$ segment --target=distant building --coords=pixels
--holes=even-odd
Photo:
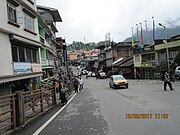
[[[68,59],[69,61],[73,61],[78,60],[79,53],[70,51],[68,51]]]

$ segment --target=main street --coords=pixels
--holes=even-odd
[[[35,128],[30,130],[34,133],[34,135],[38,134],[37,129],[41,126],[39,135],[58,135],[56,134],[65,135],[171,135],[169,134],[176,135],[180,134],[180,103],[180,82],[173,83],[175,90],[173,91],[163,91],[163,81],[143,80],[129,80],[129,89],[110,89],[108,83],[108,79],[100,79],[90,78],[86,79],[84,77],[85,85],[83,91],[79,92],[72,100],[49,124],[42,126],[42,124]],[[25,134],[30,134],[27,127]]]

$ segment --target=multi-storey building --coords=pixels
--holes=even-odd
[[[155,45],[154,49],[155,48],[156,64],[158,71],[159,69],[159,74],[164,72],[165,71],[169,70],[172,73],[174,73],[175,68],[173,64],[174,60],[176,56],[180,51],[180,37],[179,35],[175,35],[177,36],[174,36],[168,39],[166,42],[156,45]]]
[[[169,70],[173,73],[175,69],[172,64],[174,60],[174,59],[179,52],[180,50],[180,39],[178,35],[168,39],[165,42],[163,39],[159,39],[155,40],[155,44],[153,45],[149,45],[144,48],[140,50],[138,50],[138,49],[134,51],[134,66],[135,72],[139,72],[141,74],[141,78],[144,79],[158,79],[162,77],[163,72],[167,71],[169,66]]]
[[[40,61],[42,65],[42,68],[44,72],[43,77],[43,79],[48,78],[55,75],[58,71],[58,67],[61,65],[58,54],[57,53],[57,49],[59,49],[59,44],[56,40],[56,35],[55,35],[58,31],[56,27],[56,23],[58,22],[62,22],[62,20],[58,11],[58,10],[53,8],[41,6],[38,5],[37,8],[38,12],[40,15],[40,17],[38,19],[39,25],[40,39],[41,43],[40,54]]]
[[[134,66],[135,76],[139,73],[141,75],[140,78],[145,79],[152,79],[159,76],[159,74],[157,70],[156,69],[155,53],[154,49],[154,45],[147,45],[149,46],[145,45],[147,46],[143,49],[135,49],[134,52]]]
[[[100,51],[100,53],[98,55],[98,68],[101,70],[105,69],[106,65],[106,53],[104,49],[105,49],[105,47],[104,42],[99,42],[98,45],[97,49],[101,50]]]
[[[121,42],[117,43],[115,47],[114,47],[116,51],[116,55],[115,59],[112,64],[113,70],[117,72],[119,72],[119,74],[124,74],[122,75],[126,78],[134,78],[133,60],[132,59],[133,53],[133,49],[131,45],[131,42]]]
[[[37,15],[38,17],[37,10],[35,0],[0,0],[0,10],[1,8],[0,17],[1,18],[0,25],[0,42],[1,40],[0,49],[0,64],[1,62],[0,71],[0,85],[1,95],[11,93],[17,90],[21,90],[22,89],[27,90],[31,87],[38,77],[42,75],[42,71],[39,58],[39,49],[41,45],[39,41],[38,30],[38,22]]]

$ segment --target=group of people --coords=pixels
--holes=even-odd
[[[67,103],[68,101],[66,97],[66,92],[64,88],[64,84],[63,84],[62,80],[57,81],[59,80],[54,80],[54,85],[56,94],[57,93],[59,93],[59,98],[61,101],[61,102],[63,105]]]
[[[73,85],[74,83],[75,93],[77,93],[77,92],[82,90],[84,85],[84,82],[81,76],[80,77],[76,76],[75,76],[74,81]]]
[[[55,90],[58,94],[59,92],[59,98],[61,101],[61,102],[63,105],[67,103],[68,101],[66,97],[66,94],[69,88],[68,86],[70,81],[70,80],[67,80],[69,79],[65,77],[62,81],[61,79],[59,80],[54,80],[54,84]],[[76,76],[75,75],[71,81],[72,81],[74,88],[76,94],[77,92],[82,90],[84,85],[84,82],[81,76],[80,77]]]

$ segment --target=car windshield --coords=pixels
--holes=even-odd
[[[112,79],[115,80],[123,80],[126,79],[122,76],[116,76]]]

